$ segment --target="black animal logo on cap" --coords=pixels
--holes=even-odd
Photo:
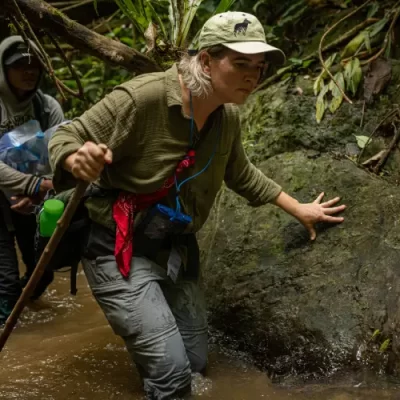
[[[241,34],[245,35],[249,24],[252,23],[247,19],[245,18],[243,22],[241,23],[236,24],[234,27],[234,33],[236,37],[238,33],[243,33]]]

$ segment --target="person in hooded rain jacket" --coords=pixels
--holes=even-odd
[[[28,280],[35,266],[34,239],[36,228],[36,219],[32,213],[32,206],[36,201],[40,201],[52,187],[51,177],[42,177],[22,172],[0,161],[0,326],[6,321],[21,292],[21,288]],[[52,97],[41,92],[39,88],[43,74],[43,69],[33,52],[31,46],[27,46],[21,36],[12,36],[3,40],[0,44],[0,138],[7,133],[31,120],[38,120],[43,131],[64,121],[64,116],[60,104]],[[15,246],[15,238],[21,251],[26,270],[25,276],[20,281],[17,256]],[[43,279],[46,280],[46,273]]]

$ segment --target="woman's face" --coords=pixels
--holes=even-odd
[[[266,65],[264,53],[252,54],[242,54],[229,49],[225,50],[222,57],[214,58],[207,54],[205,54],[203,62],[204,70],[211,78],[212,85],[214,90],[213,94],[219,98],[222,103],[230,103],[243,104],[251,93],[256,87],[260,79],[262,73]]]
[[[39,61],[34,58],[29,59],[27,58],[18,61],[7,67],[6,68],[6,73],[9,84],[15,89],[19,91],[24,91],[28,92],[34,90],[37,86],[38,82],[40,78],[41,71],[41,67]]]

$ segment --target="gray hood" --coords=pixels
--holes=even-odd
[[[4,62],[4,52],[12,46],[18,43],[24,43],[22,36],[11,36],[2,41],[0,45],[0,100],[3,105],[5,105],[8,110],[11,114],[24,112],[27,109],[40,85],[40,83],[43,73],[42,73],[37,86],[35,90],[32,91],[31,95],[22,101],[18,100],[8,84],[5,73]],[[32,46],[33,46],[37,49],[36,45],[31,41]]]

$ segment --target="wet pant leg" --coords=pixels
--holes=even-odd
[[[205,309],[202,296],[196,282],[179,281],[175,285],[167,276],[166,271],[155,263],[145,258],[133,257],[130,278],[124,279],[118,270],[114,256],[97,257],[96,261],[83,260],[84,270],[94,295],[115,333],[123,337],[127,348],[142,377],[147,398],[153,400],[167,400],[190,393],[191,371],[199,371],[204,368],[207,358],[207,329]]]

